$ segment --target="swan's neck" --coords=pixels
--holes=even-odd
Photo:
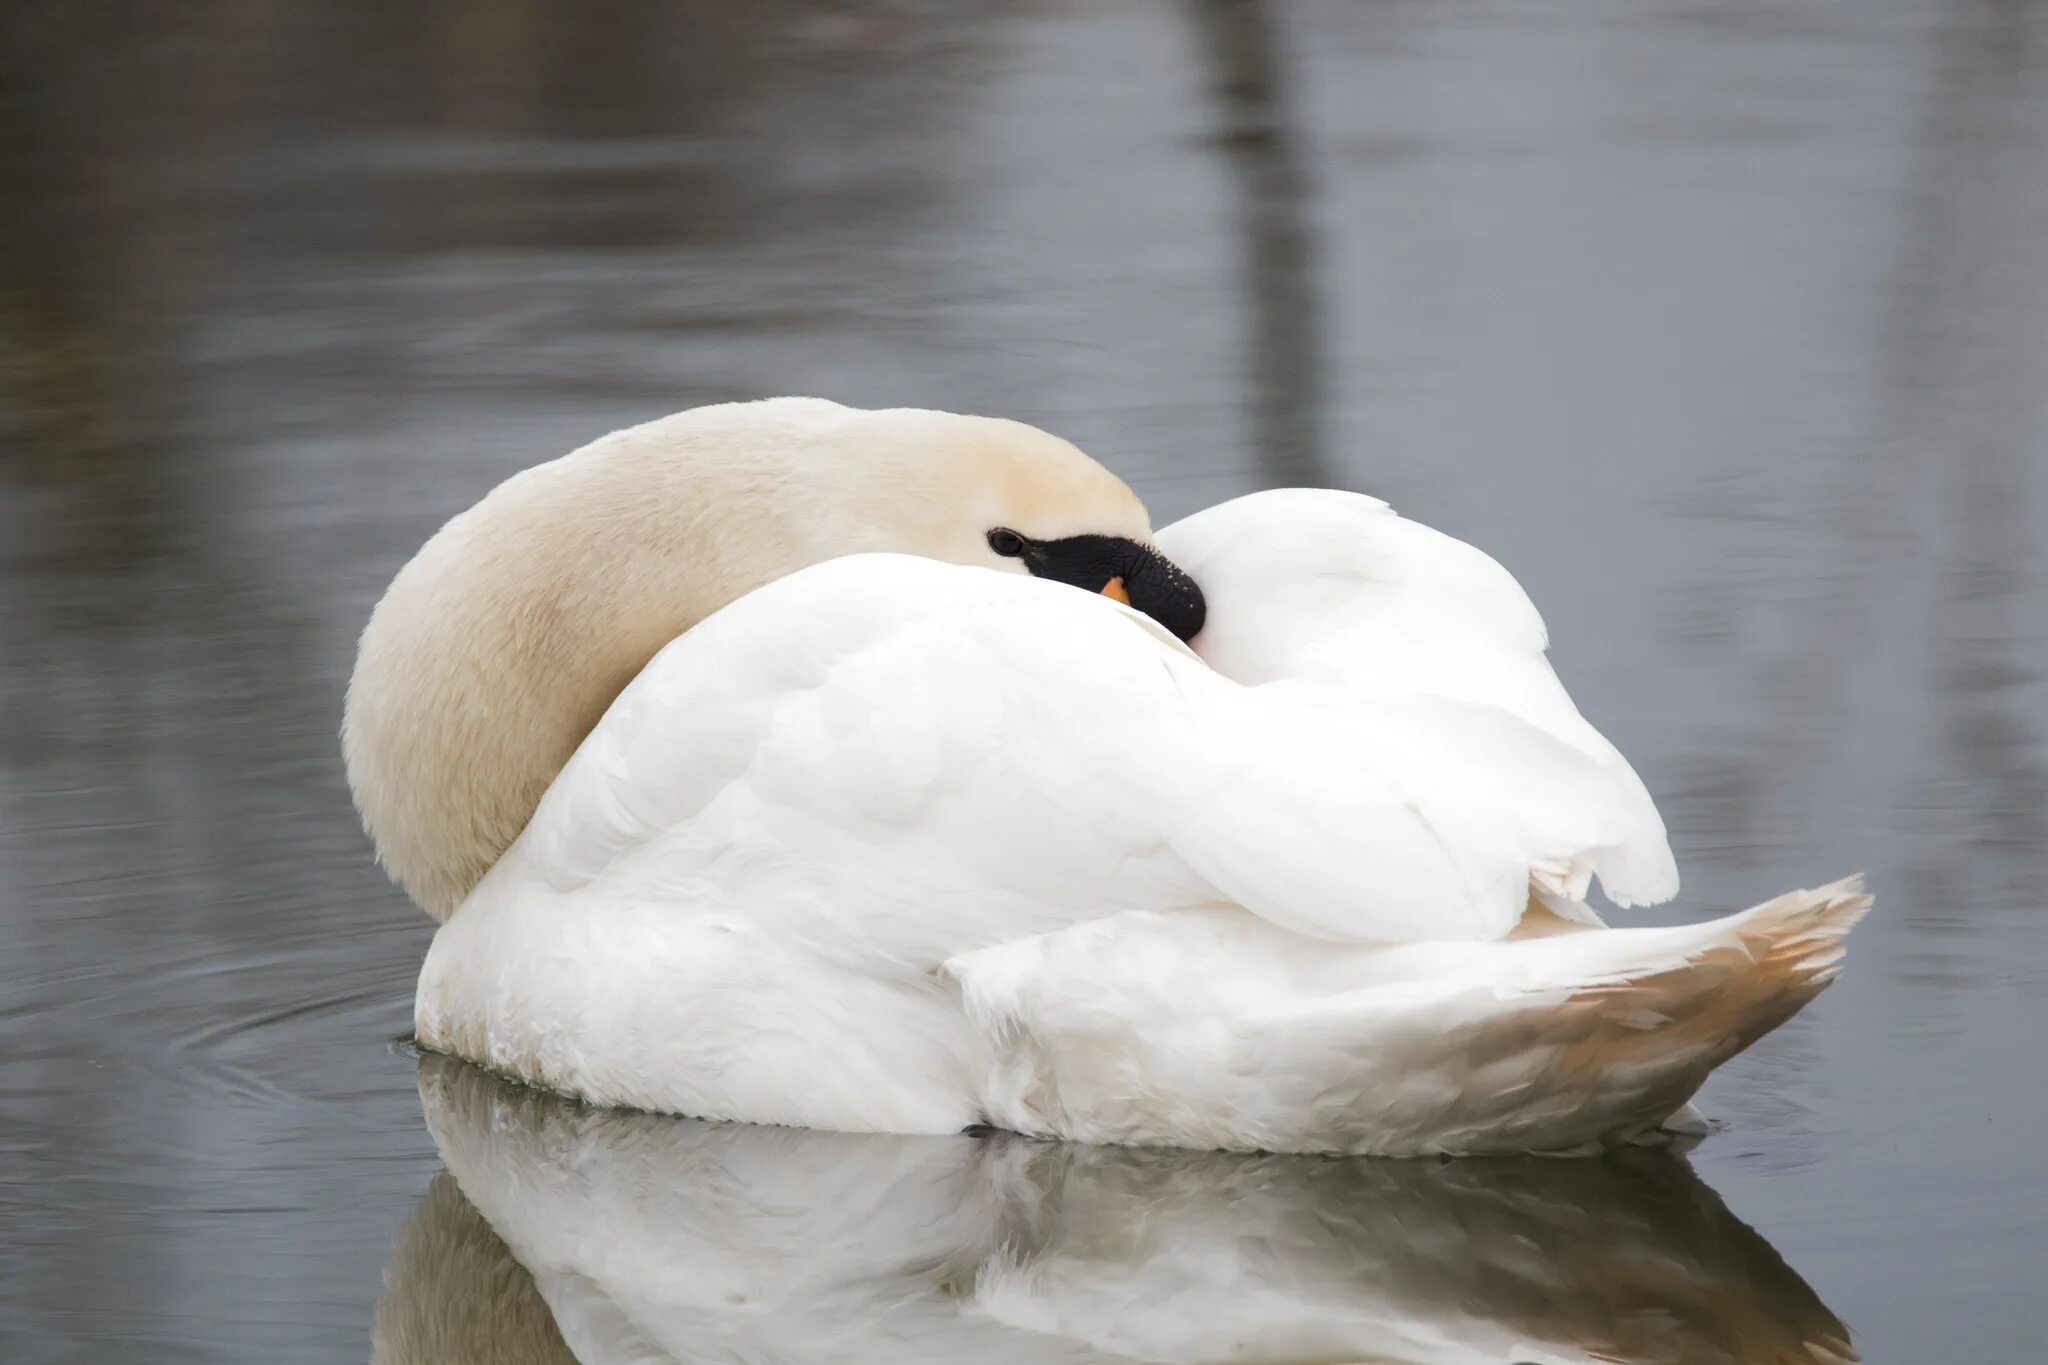
[[[549,784],[622,689],[667,642],[740,595],[832,552],[817,542],[802,499],[788,496],[788,471],[756,463],[649,457],[641,427],[515,476],[437,533],[396,577],[365,628],[350,686],[343,731],[344,751],[357,804],[386,869],[429,914],[444,920],[521,832]]]
[[[785,399],[696,409],[610,435],[570,455],[515,476],[439,531],[400,573],[366,626],[349,692],[342,740],[355,799],[385,867],[432,916],[445,920],[523,830],[549,784],[621,690],[665,644],[735,598],[798,569],[837,556],[884,549],[965,563],[989,562],[986,528],[1011,521],[1056,536],[1079,508],[1091,526],[1149,538],[1142,505],[1114,476],[1059,439],[1010,423],[938,413],[858,412],[819,399]]]

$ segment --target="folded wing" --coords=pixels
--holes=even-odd
[[[1407,716],[1419,748],[1408,772],[1419,773],[1432,756],[1477,764],[1479,783],[1504,786],[1507,806],[1532,818],[1535,804],[1554,808],[1531,865],[1540,887],[1580,901],[1592,875],[1618,905],[1659,903],[1677,894],[1678,876],[1661,818],[1643,784],[1620,753],[1579,714],[1546,658],[1547,634],[1542,618],[1512,575],[1479,549],[1399,516],[1377,499],[1342,492],[1294,489],[1253,494],[1199,513],[1159,533],[1161,548],[1201,583],[1210,605],[1210,626],[1197,642],[1205,660],[1244,684],[1320,696],[1331,706],[1362,714]]]
[[[698,887],[705,901],[784,918],[807,945],[920,962],[1129,909],[1232,903],[1291,931],[1322,938],[1379,941],[1500,937],[1522,916],[1532,875],[1569,882],[1577,862],[1629,839],[1607,752],[1529,721],[1482,694],[1419,686],[1362,693],[1323,683],[1247,686],[1205,665],[1142,615],[1060,584],[907,557],[875,554],[820,564],[745,597],[671,645],[627,689],[552,787],[513,860],[557,890],[687,905]]]

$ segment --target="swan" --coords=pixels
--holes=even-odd
[[[1394,1155],[1588,1151],[1699,1123],[1689,1100],[1711,1070],[1794,1013],[1832,980],[1868,899],[1854,878],[1679,928],[1607,928],[1585,901],[1595,883],[1621,907],[1670,899],[1679,882],[1660,816],[1634,770],[1576,710],[1547,662],[1543,621],[1511,575],[1484,554],[1359,494],[1286,489],[1237,498],[1158,532],[1125,484],[1069,443],[1013,421],[785,399],[699,408],[618,433],[512,478],[438,532],[397,576],[365,628],[345,707],[343,744],[352,790],[382,864],[439,924],[418,980],[414,1020],[420,1045],[604,1105],[805,1128],[939,1134],[984,1125],[1040,1136],[1138,1145]]]
[[[785,1130],[590,1109],[427,1053],[418,1072],[425,1122],[445,1166],[399,1239],[374,1321],[372,1365],[472,1360],[549,1362],[822,1361],[1376,1361],[1430,1365],[1482,1361],[1737,1365],[1854,1361],[1848,1332],[1811,1289],[1671,1151],[1629,1149],[1584,1161],[1380,1162],[1037,1143],[1002,1135],[906,1136]]]

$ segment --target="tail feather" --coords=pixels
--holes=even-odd
[[[1872,906],[1859,876],[1786,894],[1754,908],[1704,923],[1668,929],[1620,929],[1563,934],[1528,944],[1532,958],[1500,1012],[1475,1027],[1490,1041],[1515,1040],[1520,1031],[1541,1027],[1559,1047],[1545,1068],[1550,1088],[1580,1106],[1571,1122],[1557,1126],[1544,1146],[1575,1147],[1638,1139],[1688,1117],[1691,1097],[1714,1069],[1785,1022],[1835,980],[1844,965],[1847,935]],[[1499,1132],[1468,1130],[1455,1139],[1459,1150],[1504,1150]],[[1551,1128],[1546,1115],[1488,1115],[1508,1131]]]
[[[1104,1141],[1386,1154],[1562,1151],[1643,1138],[1681,1110],[1714,1068],[1789,1018],[1840,974],[1846,936],[1872,904],[1854,877],[1705,923],[1669,928],[1572,928],[1526,939],[1345,948],[1302,940],[1238,912],[1124,915],[960,956],[946,968],[990,1058],[984,1105],[994,1122],[1027,1131]]]
[[[1845,956],[1847,934],[1866,916],[1874,900],[1864,889],[1862,877],[1858,874],[1810,891],[1793,892],[1734,917],[1736,931],[1759,953],[1758,961],[1765,973],[1818,990],[1839,975]]]
[[[1846,936],[1873,905],[1859,874],[1813,889],[1788,892],[1758,906],[1711,921],[1665,929],[1621,929],[1560,933],[1533,944],[1529,989],[1569,985],[1588,993],[1607,987],[1636,990],[1691,966],[1714,967],[1783,989],[1820,990],[1838,975],[1844,959]]]

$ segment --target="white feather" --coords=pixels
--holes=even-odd
[[[1645,787],[1617,750],[1581,717],[1546,659],[1547,631],[1535,607],[1507,570],[1473,546],[1401,517],[1377,499],[1330,491],[1294,489],[1259,493],[1208,509],[1160,532],[1160,547],[1203,585],[1212,611],[1201,652],[1219,671],[1249,684],[1280,683],[1330,690],[1339,706],[1399,702],[1459,703],[1473,710],[1445,721],[1444,730],[1490,720],[1501,733],[1528,726],[1583,756],[1597,773],[1597,790],[1577,799],[1596,802],[1607,844],[1575,853],[1572,868],[1555,873],[1556,888],[1583,899],[1585,871],[1597,872],[1610,899],[1623,906],[1664,902],[1678,892],[1678,875],[1660,818]],[[1512,763],[1501,749],[1479,750],[1501,779],[1541,782],[1548,776],[1539,757]]]

